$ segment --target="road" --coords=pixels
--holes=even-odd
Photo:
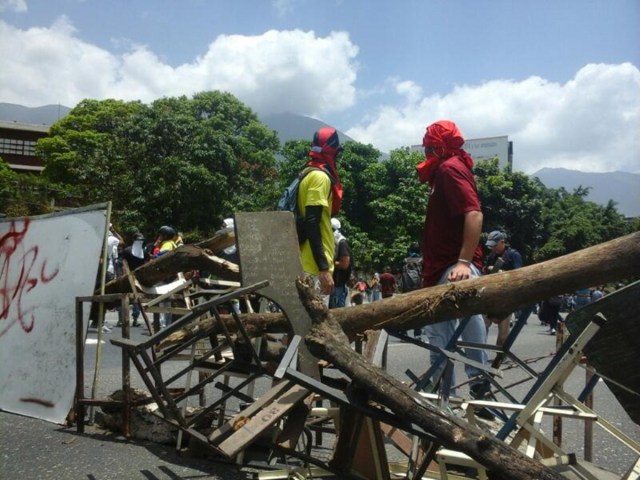
[[[130,441],[118,434],[107,432],[95,426],[89,426],[85,434],[79,435],[74,427],[65,427],[0,411],[0,479],[140,479],[217,479],[236,480],[253,478],[252,470],[190,454],[178,454],[173,446],[144,441]],[[517,340],[513,350],[520,359],[545,358],[530,365],[537,371],[542,370],[555,350],[555,337],[548,334],[533,314]],[[613,472],[621,473],[629,467],[635,457],[631,451],[605,432],[596,427],[594,431],[594,463]],[[388,351],[388,371],[397,378],[406,379],[405,371],[409,369],[418,375],[428,367],[428,352],[423,348],[391,339]],[[120,387],[121,351],[109,343],[108,339],[117,335],[115,331],[104,335],[96,396],[100,399]],[[604,383],[600,382],[594,391],[594,410],[634,439],[640,439],[640,426],[633,424]],[[575,421],[565,421],[563,428],[563,447],[568,451],[575,452],[579,458],[583,456],[583,425]],[[97,333],[89,333],[86,351],[85,396],[91,393],[97,341]],[[584,384],[585,372],[579,369],[566,381],[565,390],[576,395]],[[523,398],[532,381],[509,390],[517,398]],[[132,332],[133,340],[144,338],[144,329],[136,328]],[[504,383],[517,378],[517,368],[508,371]],[[143,384],[135,371],[132,375],[133,386],[142,388]],[[115,314],[111,311],[106,317],[109,325],[115,324]],[[458,381],[465,380],[461,367],[456,367]],[[495,342],[495,326],[490,332],[489,342]],[[548,421],[543,430],[552,431]]]

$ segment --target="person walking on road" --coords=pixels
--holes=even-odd
[[[489,233],[485,246],[490,249],[490,253],[486,259],[484,271],[488,274],[497,273],[501,271],[508,271],[523,267],[523,262],[522,257],[519,251],[506,245],[507,237],[504,232],[497,230]],[[487,315],[484,317],[487,331],[492,324],[496,324],[498,328],[498,335],[496,341],[496,346],[502,346],[508,336],[515,314],[511,313],[504,317],[498,318]]]
[[[479,243],[482,230],[483,214],[472,170],[473,161],[470,155],[463,149],[464,139],[461,132],[453,121],[442,120],[428,126],[423,141],[425,160],[416,166],[420,181],[431,186],[431,194],[428,202],[421,246],[423,259],[423,287],[430,287],[435,285],[461,281],[481,275],[483,252]],[[425,330],[431,345],[442,348],[448,347],[461,319],[452,320],[426,326]],[[462,339],[469,342],[486,344],[486,329],[482,315],[470,315],[462,334]],[[487,365],[487,353],[481,349],[466,349],[466,356],[482,365]],[[475,380],[470,387],[472,394],[484,392],[487,386],[484,382]],[[471,379],[482,373],[481,369],[465,364],[465,372]],[[431,364],[441,361],[438,372],[442,373],[446,362],[442,361],[438,352],[431,351]],[[449,369],[449,381],[454,385],[454,369]]]

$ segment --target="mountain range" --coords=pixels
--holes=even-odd
[[[590,188],[587,200],[606,206],[610,199],[616,202],[618,211],[627,217],[640,217],[640,174],[624,172],[591,173],[560,168],[544,168],[531,175],[539,178],[547,188],[558,188],[563,187],[570,192],[579,187]],[[271,129],[277,131],[281,143],[294,139],[311,139],[315,130],[328,125],[317,119],[293,113],[279,113],[260,116],[260,120]],[[66,115],[71,108],[60,105],[49,105],[38,107],[29,107],[8,103],[0,103],[0,121],[45,125],[51,125]],[[352,139],[342,132],[338,131],[342,143]]]
[[[640,175],[621,171],[601,173],[592,173],[560,168],[544,168],[531,175],[539,178],[547,188],[558,188],[563,187],[570,192],[579,187],[590,188],[586,199],[601,205],[606,205],[610,199],[617,203],[617,210],[627,217],[640,217]]]

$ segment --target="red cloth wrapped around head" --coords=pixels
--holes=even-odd
[[[336,165],[336,156],[341,152],[342,148],[340,145],[337,129],[329,127],[324,127],[315,132],[311,149],[309,153],[311,159],[306,165],[324,169],[333,177],[332,186],[332,215],[336,215],[339,212],[343,195],[343,190]]]
[[[416,167],[421,182],[427,182],[431,183],[434,175],[441,163],[452,156],[456,156],[460,158],[470,170],[473,165],[473,161],[471,157],[462,147],[464,143],[463,135],[455,123],[448,120],[440,120],[428,126],[423,139],[423,145],[425,148],[425,161],[419,163]]]

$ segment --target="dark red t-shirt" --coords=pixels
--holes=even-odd
[[[423,258],[423,285],[427,287],[435,285],[448,267],[456,263],[459,256],[463,238],[464,214],[471,211],[482,211],[472,171],[457,157],[451,157],[441,164],[435,174],[432,185],[432,190],[427,207],[422,246]],[[478,267],[482,267],[482,248],[479,243],[474,253],[473,261]]]
[[[392,296],[395,290],[395,278],[393,274],[386,272],[380,275],[380,280],[381,294],[382,298],[386,298]]]

